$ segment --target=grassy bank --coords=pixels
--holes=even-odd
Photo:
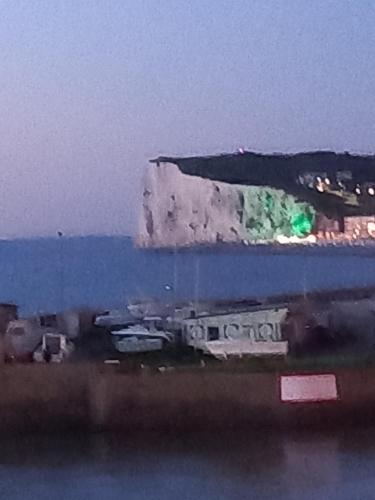
[[[108,366],[101,364],[23,365],[3,366],[0,372],[0,432],[46,432],[109,431],[129,433],[146,432],[172,432],[225,430],[258,427],[293,428],[303,426],[319,426],[323,428],[338,424],[371,423],[375,420],[375,369],[373,359],[367,367],[343,364],[353,360],[344,359],[340,367],[333,368],[330,364],[330,359],[311,364],[305,360],[292,363],[287,361],[283,364],[278,360],[239,362],[234,369],[230,363],[219,363],[161,371],[155,368],[129,369],[126,365]],[[337,401],[323,403],[287,404],[281,401],[280,390],[280,374],[305,371],[316,372],[328,371],[336,375],[339,397]]]
[[[333,370],[343,368],[356,368],[375,367],[375,352],[344,352],[308,355],[298,357],[288,356],[284,358],[279,356],[234,358],[230,358],[225,361],[220,361],[208,356],[203,356],[190,350],[182,353],[154,353],[135,355],[128,355],[118,359],[119,365],[105,366],[97,365],[101,371],[110,370],[122,373],[129,373],[144,370],[152,372],[165,371],[189,372],[198,370],[233,373],[262,373],[303,371],[316,370]]]

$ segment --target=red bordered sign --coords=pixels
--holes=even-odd
[[[284,402],[295,403],[316,402],[333,401],[338,400],[338,394],[336,378],[335,374],[315,374],[313,375],[282,375],[280,378],[280,387],[281,401]]]

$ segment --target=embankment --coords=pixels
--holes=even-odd
[[[346,369],[328,372],[335,373],[339,399],[335,401],[315,403],[286,403],[281,401],[280,388],[280,373],[235,373],[219,371],[207,371],[203,368],[193,371],[154,373],[119,373],[110,368],[106,369],[84,365],[26,365],[2,367],[0,374],[0,432],[53,431],[73,430],[82,431],[122,431],[128,433],[152,431],[174,432],[185,431],[205,431],[259,427],[293,428],[303,426],[315,426],[322,428],[340,424],[352,424],[375,423],[375,369]]]

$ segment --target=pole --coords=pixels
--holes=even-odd
[[[60,230],[57,233],[59,240],[59,282],[60,280],[59,287],[60,288],[59,301],[60,303],[58,309],[64,310],[64,284],[63,253],[63,234]]]
[[[174,301],[174,305],[176,308],[177,296],[178,276],[177,270],[178,272],[177,265],[177,248],[175,244],[174,249],[174,268],[173,285]]]
[[[195,285],[194,295],[195,307],[197,313],[199,299],[199,295],[200,275],[200,261],[199,254],[196,258],[195,263]]]

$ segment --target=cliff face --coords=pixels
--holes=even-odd
[[[141,217],[137,245],[144,247],[161,247],[188,246],[196,244],[214,244],[220,242],[230,243],[253,242],[273,242],[280,237],[301,238],[310,234],[314,223],[315,213],[312,207],[281,190],[266,187],[242,186],[214,181],[184,174],[174,164],[162,163],[160,165],[151,167],[145,179]]]
[[[246,232],[242,223],[243,213],[243,195],[240,187],[182,174],[176,165],[169,164],[162,164],[150,167],[145,179],[139,232],[137,240],[139,246],[150,247],[188,246],[194,244],[212,244],[218,242],[240,242],[246,239]]]

